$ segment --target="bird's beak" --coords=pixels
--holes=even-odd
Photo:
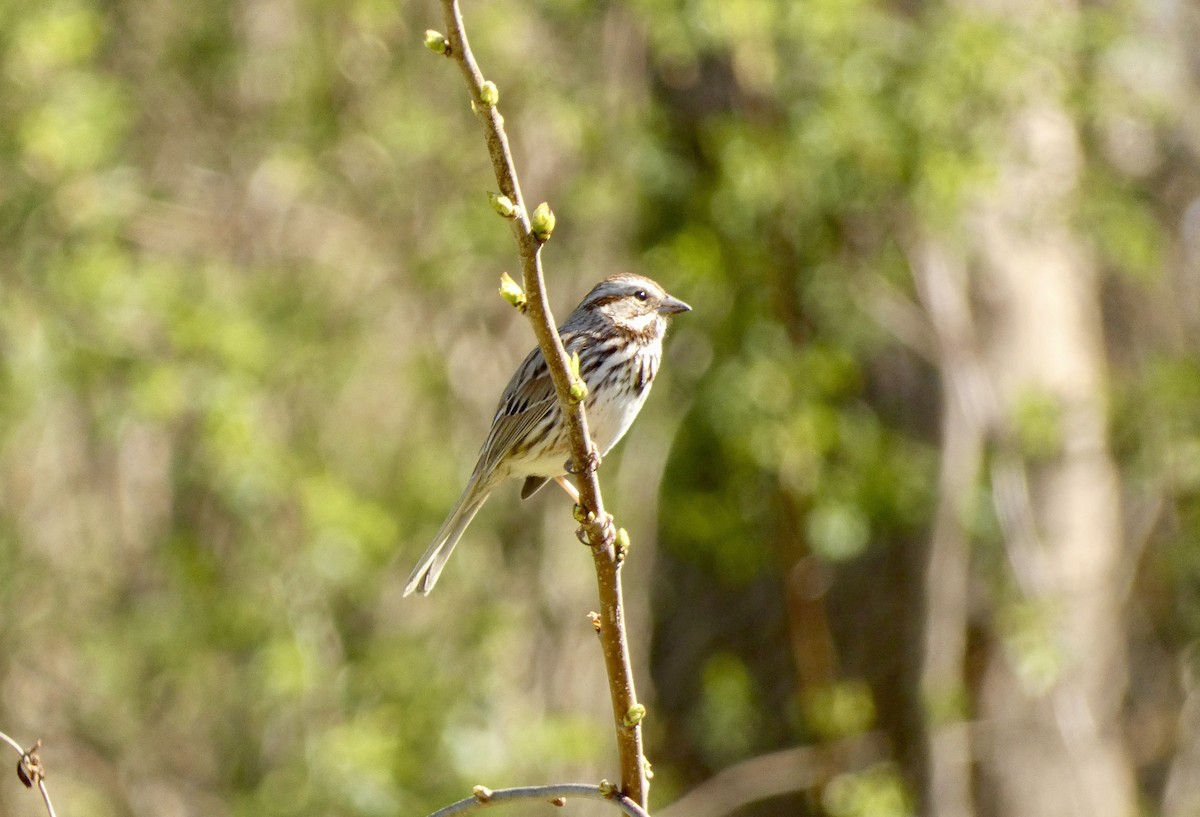
[[[657,310],[659,314],[666,315],[686,312],[691,311],[691,307],[684,302],[672,296],[668,295],[662,299]]]

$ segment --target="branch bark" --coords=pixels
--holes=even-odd
[[[503,122],[497,106],[484,102],[484,77],[470,49],[458,0],[442,0],[449,56],[459,65],[481,122],[499,189],[517,208],[511,221],[521,263],[528,317],[548,366],[570,437],[573,464],[585,518],[580,522],[591,546],[597,580],[600,607],[599,634],[610,689],[621,772],[621,791],[645,809],[648,801],[648,785],[639,717],[630,717],[638,708],[624,619],[624,609],[620,576],[621,558],[615,545],[614,527],[605,511],[592,455],[593,447],[582,402],[573,401],[570,395],[571,379],[569,362],[548,303],[540,254],[542,240],[535,234],[521,190]]]
[[[591,799],[609,802],[630,817],[648,817],[647,812],[627,797],[617,792],[607,792],[600,786],[581,784],[557,784],[542,786],[520,787],[491,791],[481,787],[476,787],[474,795],[451,804],[430,815],[430,817],[447,817],[469,813],[492,805],[522,801],[542,802],[562,806],[568,797]]]

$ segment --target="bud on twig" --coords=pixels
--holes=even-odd
[[[486,107],[494,107],[498,104],[499,98],[499,94],[497,86],[491,81],[485,81],[480,88],[480,96],[483,103]]]
[[[436,53],[444,55],[448,55],[450,52],[449,44],[445,36],[440,32],[433,30],[426,30],[424,37],[424,43],[427,48]]]
[[[569,369],[571,377],[571,382],[569,393],[571,399],[573,403],[580,403],[587,397],[588,391],[588,387],[581,377],[580,368],[580,359],[577,351],[572,353],[572,356],[569,362]]]
[[[504,218],[511,219],[516,215],[517,207],[507,196],[489,191],[487,194],[489,202],[495,211]]]
[[[614,541],[615,553],[615,557],[618,562],[623,562],[626,557],[631,544],[630,538],[626,529],[622,527],[617,530]]]
[[[536,238],[543,243],[549,240],[555,227],[555,215],[546,202],[542,202],[535,209],[531,217],[531,229]]]
[[[646,715],[646,707],[640,703],[636,703],[630,707],[623,718],[623,722],[626,727],[633,727],[637,725],[643,720]]]
[[[527,298],[521,287],[511,278],[507,272],[502,272],[501,277],[499,291],[500,296],[524,314],[527,307]]]
[[[615,545],[620,548],[627,550],[631,545],[630,538],[626,529],[622,527],[617,530],[615,541]]]

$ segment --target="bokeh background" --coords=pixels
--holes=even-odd
[[[608,504],[635,543],[624,577],[659,814],[861,817],[1183,817],[1200,813],[1200,166],[1200,11],[1186,0],[630,0],[467,0],[464,12],[479,61],[498,87],[527,198],[552,203],[560,225],[544,254],[553,304],[561,317],[608,271],[641,270],[695,307],[673,325],[663,374],[638,424],[601,470]],[[601,659],[585,614],[595,606],[592,567],[556,490],[521,504],[512,485],[476,519],[432,597],[400,599],[405,576],[462,487],[504,382],[533,342],[529,328],[496,294],[499,272],[516,268],[511,234],[484,197],[496,184],[457,69],[421,47],[424,29],[442,27],[439,4],[406,0],[4,0],[0,27],[0,728],[26,744],[43,737],[51,791],[65,817],[424,814],[484,783],[493,787],[617,776]],[[41,803],[9,776],[0,788],[0,815],[41,814]]]

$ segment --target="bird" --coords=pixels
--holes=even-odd
[[[663,341],[670,316],[691,311],[691,307],[646,276],[621,272],[606,278],[593,287],[557,330],[568,356],[579,355],[579,375],[588,388],[584,403],[590,436],[601,458],[623,437],[645,402],[660,365]],[[410,575],[403,596],[431,592],[456,544],[493,491],[509,478],[524,479],[520,498],[528,499],[552,478],[578,503],[578,491],[566,477],[570,469],[571,451],[567,429],[545,358],[536,346],[517,368],[503,392],[488,433],[466,487]]]

